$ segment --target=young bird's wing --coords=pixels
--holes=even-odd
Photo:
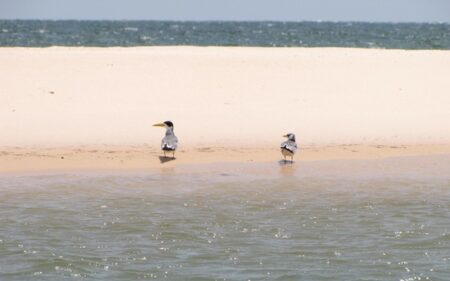
[[[297,144],[295,142],[291,141],[287,140],[289,141],[286,141],[282,143],[281,143],[280,147],[281,149],[285,149],[291,152],[291,153],[295,153],[297,149]]]

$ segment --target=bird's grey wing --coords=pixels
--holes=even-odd
[[[173,144],[174,150],[177,149],[178,145],[178,138],[175,136],[173,136]]]
[[[293,153],[295,153],[297,149],[297,144],[295,142],[291,141],[286,141],[282,143],[281,142],[280,148],[285,149]]]

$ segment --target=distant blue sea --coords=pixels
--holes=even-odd
[[[349,22],[345,23],[327,22],[185,22],[163,21],[66,21],[0,20],[0,46],[46,47],[51,46],[97,46],[101,47],[120,46],[151,46],[172,45],[217,46],[251,46],[274,47],[349,47],[372,48],[407,49],[450,49],[450,24],[402,23],[357,23]]]

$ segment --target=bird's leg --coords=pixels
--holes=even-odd
[[[293,156],[291,156],[291,162],[293,162]]]
[[[164,157],[166,157],[166,153],[167,152],[163,151],[164,155]]]
[[[174,154],[175,152],[173,150],[172,155],[173,153],[172,158],[175,158]]]

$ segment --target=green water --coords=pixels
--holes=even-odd
[[[164,173],[110,174],[91,174],[75,173],[0,177],[0,280],[195,280],[450,280],[450,179],[448,174],[441,177],[411,176],[381,176],[376,173],[369,177],[337,177],[330,173],[321,177],[315,166],[299,165],[302,169],[290,173],[266,173],[264,169],[280,169],[274,165],[262,169],[262,173],[258,174],[258,167],[245,171],[241,169],[213,170],[207,173],[179,173],[173,170]]]

